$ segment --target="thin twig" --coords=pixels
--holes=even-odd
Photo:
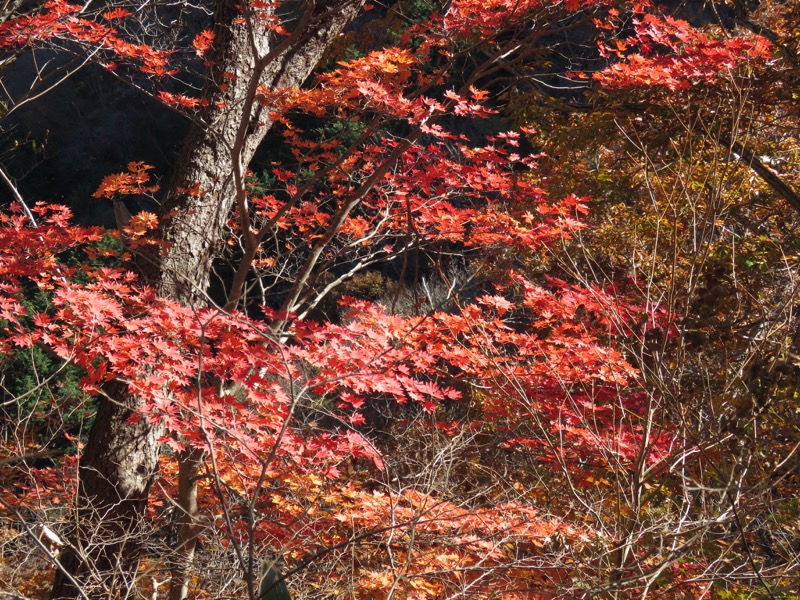
[[[6,173],[1,164],[0,166],[0,177],[11,191],[14,198],[21,206],[23,211],[31,223],[33,227],[39,227],[31,210],[26,203],[12,180]]]

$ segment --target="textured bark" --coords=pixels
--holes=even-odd
[[[161,236],[167,244],[160,254],[140,256],[139,267],[146,280],[163,296],[191,306],[205,306],[212,262],[222,242],[223,228],[235,201],[234,173],[245,169],[272,124],[268,117],[268,110],[255,102],[258,84],[273,88],[301,86],[335,38],[356,16],[365,0],[284,3],[296,12],[294,32],[287,38],[274,37],[262,29],[237,22],[241,15],[238,0],[220,0],[216,5],[214,46],[205,94],[210,106],[188,135],[162,206]],[[141,420],[133,426],[128,420],[141,406],[141,399],[127,393],[121,384],[108,388],[108,397],[101,398],[97,418],[81,461],[77,518],[62,564],[63,572],[57,574],[51,596],[56,599],[81,597],[81,591],[70,582],[73,578],[90,598],[127,597],[142,550],[141,528],[150,488],[156,473],[162,427]],[[189,525],[179,545],[183,558],[192,558],[197,531]],[[193,197],[183,191],[198,185],[202,193]],[[175,572],[179,579],[188,576],[187,564]],[[184,591],[184,582],[176,580],[174,586]],[[223,92],[219,84],[224,82],[228,86]],[[173,598],[186,597],[183,592]]]
[[[297,87],[304,82],[332,42],[359,11],[364,0],[344,1],[326,9],[309,7],[311,13],[299,18],[304,30],[292,33],[293,43],[281,52],[269,47],[269,35],[250,35],[246,24],[218,26],[215,31],[217,52],[209,58],[216,64],[209,77],[209,108],[203,116],[203,123],[190,131],[161,212],[169,217],[162,226],[162,236],[170,247],[159,256],[147,256],[143,269],[151,280],[156,280],[163,295],[191,305],[205,304],[211,265],[218,251],[223,229],[235,200],[234,167],[236,162],[245,169],[272,124],[268,108],[252,104],[257,92],[254,82],[272,89]],[[223,0],[218,9],[218,21],[231,24],[239,14],[234,1]],[[191,197],[180,191],[199,185],[202,194]],[[229,87],[223,92],[217,90],[223,81]],[[258,58],[253,53],[253,46],[257,46]],[[243,111],[252,107],[248,116]]]
[[[130,597],[144,539],[143,519],[151,486],[158,466],[158,441],[163,429],[142,419],[135,423],[129,422],[138,401],[126,393],[124,384],[111,383],[105,391],[119,402],[101,401],[81,462],[79,473],[79,503],[74,515],[75,520],[60,560],[62,570],[57,572],[51,598],[71,598],[85,595],[92,598]]]

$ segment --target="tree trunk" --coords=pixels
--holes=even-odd
[[[127,394],[125,384],[112,382],[105,391],[119,403],[108,400],[101,401],[79,468],[79,499],[67,545],[61,555],[62,570],[57,572],[51,598],[73,598],[85,595],[91,598],[130,597],[146,532],[142,526],[149,493],[157,469],[158,455],[158,440],[162,434],[162,428],[143,419],[135,423],[129,421],[137,404],[136,399]]]
[[[242,23],[238,0],[219,0],[216,7],[214,49],[209,58],[208,84],[204,94],[209,103],[201,122],[190,130],[161,209],[161,237],[167,244],[160,254],[143,255],[138,262],[142,275],[164,297],[195,307],[206,305],[211,266],[222,240],[223,228],[234,203],[237,189],[234,174],[243,172],[271,125],[267,109],[255,103],[258,85],[273,89],[297,87],[305,81],[335,38],[356,16],[365,0],[283,3],[298,9],[293,32],[287,37],[276,36],[251,21]],[[142,548],[142,524],[150,488],[156,473],[162,428],[143,419],[132,425],[128,419],[141,408],[141,399],[128,393],[122,383],[108,387],[108,397],[100,397],[97,417],[81,460],[77,518],[68,549],[54,583],[51,599],[82,597],[101,598],[130,595]],[[186,528],[187,537],[179,542],[183,556],[193,555],[195,538],[192,528]],[[200,193],[190,196],[185,190],[199,186]],[[188,576],[186,564],[179,579]],[[183,590],[185,581],[173,582]]]

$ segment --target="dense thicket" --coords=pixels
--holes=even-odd
[[[234,597],[358,598],[795,597],[800,556],[797,283],[798,235],[798,5],[795,1],[697,5],[615,1],[407,0],[372,6],[360,0],[76,5],[57,0],[41,6],[13,2],[0,10],[3,87],[0,238],[0,474],[0,592],[27,598]]]

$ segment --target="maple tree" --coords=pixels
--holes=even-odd
[[[361,1],[214,3],[213,27],[187,35],[182,48],[157,47],[132,38],[124,23],[135,15],[121,4],[96,11],[56,1],[26,15],[7,15],[0,27],[0,49],[42,45],[93,59],[193,119],[170,181],[161,190],[142,161],[103,179],[93,196],[120,204],[127,195],[154,196],[160,208],[120,219],[121,252],[108,249],[102,229],[70,225],[68,209],[17,200],[2,216],[0,311],[3,354],[37,348],[84,372],[79,387],[97,403],[93,425],[79,452],[46,469],[32,468],[24,458],[36,445],[23,436],[7,467],[16,487],[1,502],[18,519],[44,489],[53,505],[73,503],[57,564],[52,598],[129,596],[149,585],[157,596],[163,569],[171,571],[170,598],[189,596],[200,536],[242,580],[238,592],[257,598],[262,561],[269,551],[285,559],[284,571],[302,579],[310,597],[543,597],[638,593],[708,593],[714,561],[682,559],[719,521],[679,530],[671,545],[645,544],[668,521],[662,486],[682,489],[675,466],[698,453],[712,461],[716,446],[671,426],[680,406],[665,404],[652,364],[652,331],[664,345],[679,335],[678,308],[643,294],[635,273],[623,281],[590,281],[580,269],[548,268],[559,248],[584,238],[589,199],[572,193],[570,180],[544,182],[536,156],[526,150],[534,128],[467,135],[469,125],[498,118],[495,96],[502,80],[537,81],[561,48],[552,39],[589,26],[605,66],[592,75],[575,71],[568,80],[631,96],[722,89],[750,69],[766,71],[777,42],[754,25],[727,38],[691,27],[645,3],[457,1],[434,7],[393,41],[312,73],[358,16],[371,9]],[[168,550],[154,550],[154,527],[168,507],[173,511],[177,538]],[[261,174],[249,172],[256,150],[268,134],[281,153]],[[341,294],[371,279],[396,291],[376,302]],[[441,294],[422,284],[403,290],[418,267],[413,262],[432,264]],[[181,76],[205,71],[202,92],[181,86]],[[223,260],[224,293],[212,294],[212,273]],[[86,396],[76,396],[62,410],[88,410]],[[461,264],[472,288],[446,273]],[[393,278],[378,272],[379,265],[396,265]]]

